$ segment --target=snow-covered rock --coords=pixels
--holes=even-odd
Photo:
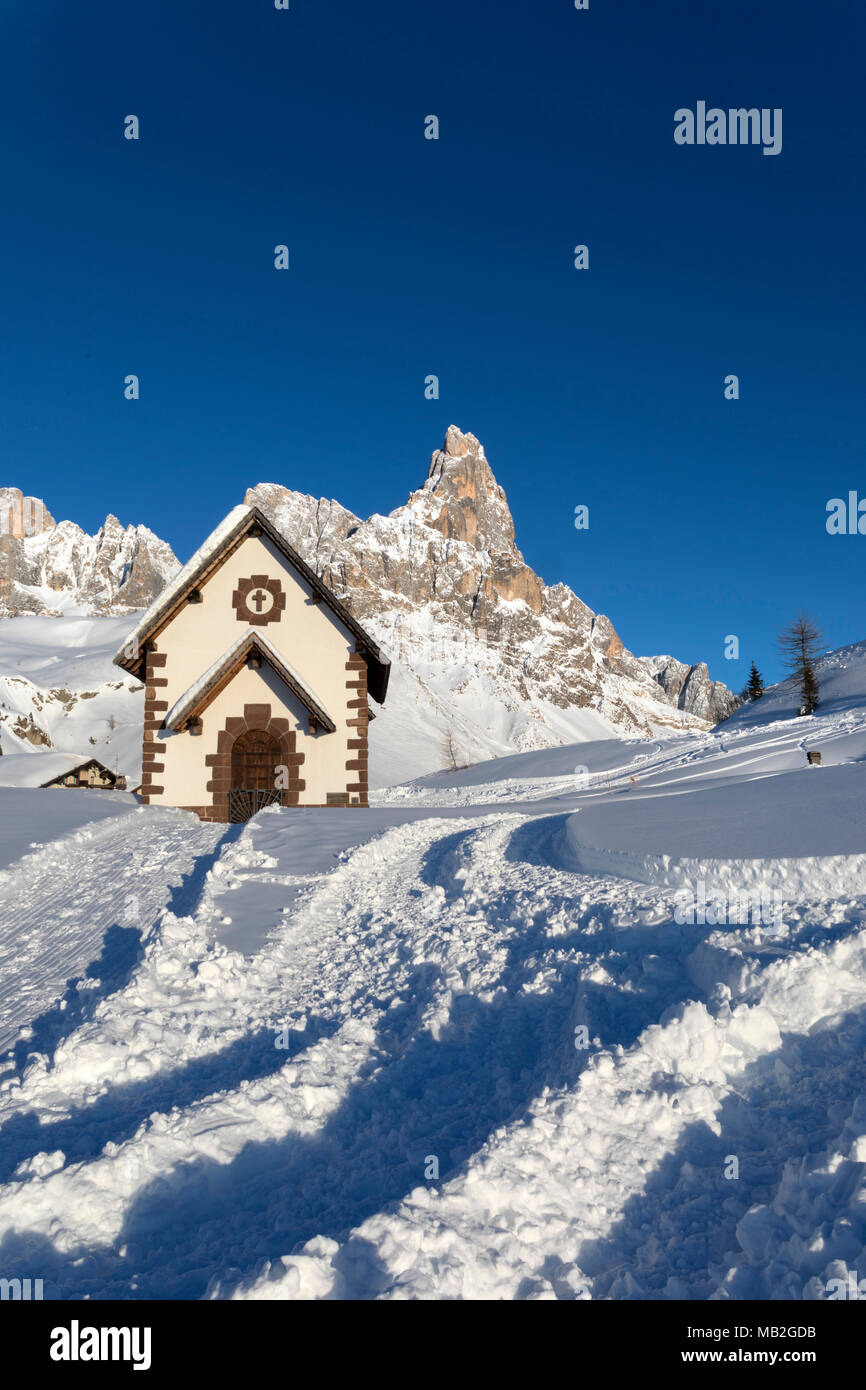
[[[422,747],[452,729],[459,762],[615,732],[648,736],[664,731],[705,729],[732,710],[736,700],[724,686],[710,681],[705,663],[691,667],[675,662],[684,674],[676,689],[626,649],[609,619],[592,611],[564,584],[547,585],[526,563],[517,545],[511,511],[478,439],[451,426],[441,450],[434,451],[425,484],[392,514],[362,520],[333,501],[314,498],[268,482],[248,490],[246,502],[259,506],[390,653],[395,664],[394,691],[370,736]],[[420,773],[435,765],[427,761],[412,769]]]
[[[125,526],[111,513],[95,536],[90,536],[70,520],[56,523],[39,499],[24,498],[17,488],[4,488],[0,490],[0,616],[27,614],[112,614],[133,611],[148,605],[180,567],[170,547],[145,526]]]
[[[393,676],[388,700],[370,731],[374,785],[405,780],[452,763],[466,764],[525,750],[620,735],[641,737],[707,729],[731,711],[736,700],[722,684],[710,681],[705,663],[689,666],[670,658],[637,659],[627,650],[608,618],[592,611],[566,584],[548,585],[528,566],[517,545],[511,511],[478,439],[452,426],[431,460],[425,483],[396,511],[362,520],[333,500],[317,499],[274,483],[260,483],[246,493],[246,504],[260,507],[393,659]],[[0,519],[9,518],[0,536],[0,614],[131,614],[178,581],[179,565],[170,548],[145,527],[125,528],[111,515],[96,537],[89,537],[70,521],[56,524],[38,501],[0,489]],[[15,736],[28,738],[24,722],[33,714],[32,739],[47,727],[26,702],[6,701],[16,711]],[[107,686],[115,673],[106,667],[98,684]],[[0,640],[0,673],[7,670]]]
[[[670,656],[639,657],[641,663],[655,679],[667,697],[676,707],[712,724],[717,723],[727,718],[737,706],[737,698],[723,683],[711,681],[706,663],[700,662],[690,666]]]

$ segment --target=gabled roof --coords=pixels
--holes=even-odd
[[[0,758],[0,786],[7,787],[33,788],[44,787],[59,777],[72,773],[83,767],[95,764],[112,776],[116,775],[97,758],[92,755],[53,751],[49,753],[23,753],[7,754]]]
[[[226,651],[177,701],[165,717],[162,727],[176,732],[183,728],[186,721],[197,716],[209,705],[243,666],[252,651],[256,650],[297,697],[316,721],[329,732],[335,732],[335,724],[314,693],[298,674],[283,659],[263,633],[247,628]]]
[[[231,555],[255,527],[259,528],[354,636],[362,649],[368,666],[368,690],[373,699],[383,704],[387,691],[391,661],[260,509],[243,505],[234,508],[150,605],[113,659],[115,663],[140,679],[143,671],[145,645],[164,629],[187,600],[188,595],[206,581]]]

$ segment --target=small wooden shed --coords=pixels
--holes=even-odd
[[[79,753],[52,752],[26,754],[22,753],[10,754],[0,757],[0,786],[24,788],[66,788],[114,790],[126,790],[127,777],[117,774],[94,757]]]

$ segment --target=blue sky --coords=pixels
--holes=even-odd
[[[3,213],[0,264],[0,481],[44,498],[52,513],[96,530],[107,511],[154,528],[184,559],[250,484],[266,480],[337,499],[360,515],[392,510],[418,485],[450,422],[478,435],[508,496],[525,558],[550,582],[562,579],[612,621],[633,651],[709,660],[712,675],[740,688],[751,657],[776,676],[775,631],[802,605],[820,618],[834,646],[866,637],[862,581],[866,536],[827,536],[826,500],[866,487],[862,435],[864,285],[863,10],[850,3],[736,0],[726,6],[596,0],[582,13],[568,0],[534,0],[532,5],[446,0],[430,6],[293,0],[287,13],[265,0],[152,0],[136,7],[91,0],[83,6],[6,3],[2,16]],[[680,147],[673,142],[674,110],[703,100],[720,107],[782,107],[783,151],[773,158],[752,147]],[[123,400],[127,372],[141,377],[141,400]],[[590,246],[590,271],[574,270],[572,247]],[[289,244],[291,270],[274,270],[275,244]],[[723,659],[726,635],[740,636],[741,661]],[[139,115],[141,140],[123,139],[123,118]],[[574,530],[574,505],[590,506],[590,530]],[[740,400],[723,399],[726,374],[740,376]],[[424,140],[426,115],[440,117],[440,140]],[[424,399],[427,374],[439,375],[440,400]]]

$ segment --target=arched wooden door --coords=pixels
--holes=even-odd
[[[229,795],[230,818],[232,822],[245,821],[263,807],[272,804],[281,804],[282,796],[276,785],[278,775],[277,770],[282,761],[279,739],[263,730],[248,730],[236,739],[231,753],[231,785]]]

